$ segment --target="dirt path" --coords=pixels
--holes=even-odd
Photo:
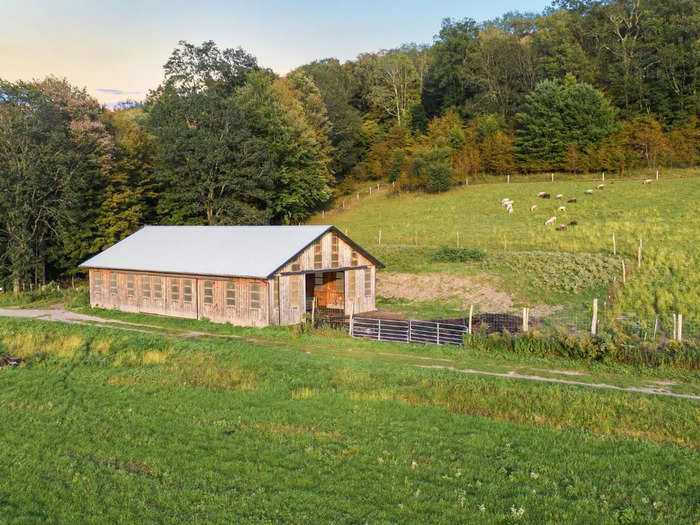
[[[185,339],[224,338],[243,340],[255,343],[270,343],[266,340],[232,335],[193,331],[178,333],[170,333],[162,332],[163,328],[150,325],[103,318],[72,312],[59,305],[50,309],[16,309],[0,308],[0,317],[24,318],[93,326],[144,333],[152,333]],[[515,371],[503,372],[495,372],[486,370],[468,369],[463,369],[452,366],[427,365],[408,365],[426,369],[446,370],[468,374],[495,376],[513,379],[573,385],[594,388],[599,388],[680,398],[700,400],[700,395],[675,393],[662,388],[666,383],[657,387],[624,387],[603,383],[590,383],[568,379],[547,377],[535,375],[521,374]],[[394,357],[412,358],[428,361],[455,362],[455,360],[446,358],[439,358],[403,353],[375,352],[379,355]],[[570,373],[561,371],[542,369],[548,373]]]

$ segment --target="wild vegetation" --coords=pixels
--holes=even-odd
[[[256,342],[212,336],[198,341],[104,328],[4,319],[0,320],[1,351],[21,359],[20,366],[0,368],[0,414],[13,424],[0,426],[0,511],[6,520],[79,521],[88,516],[97,521],[302,521],[464,521],[608,521],[693,523],[699,509],[692,495],[699,473],[695,459],[699,445],[696,401],[632,392],[477,375],[427,366],[508,370],[572,379],[555,359],[498,357],[437,347],[415,354],[414,347],[385,345],[382,355],[371,344],[346,338],[298,335],[277,328],[255,332]],[[574,370],[583,383],[607,380],[624,386],[646,382],[632,370],[593,364]],[[696,380],[671,371],[658,371],[647,379],[670,378],[697,393]],[[235,332],[244,337],[246,330],[211,324],[216,333]],[[149,322],[184,326],[188,320],[149,318]],[[119,314],[134,321],[145,316]]]
[[[163,67],[163,80],[144,101],[127,103],[113,111],[102,107],[83,90],[53,76],[40,81],[0,82],[0,280],[5,288],[28,289],[73,272],[76,264],[146,224],[184,224],[301,223],[318,210],[331,208],[334,197],[351,194],[358,182],[390,179],[400,191],[442,192],[470,178],[547,171],[628,173],[641,168],[690,167],[698,165],[698,34],[700,30],[700,7],[686,0],[559,0],[541,13],[512,13],[478,24],[470,19],[445,19],[431,44],[409,44],[360,56],[344,63],[330,57],[303,65],[282,78],[258,63],[254,55],[241,48],[221,49],[213,42],[179,43]]]

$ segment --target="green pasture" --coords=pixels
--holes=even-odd
[[[0,369],[0,462],[0,520],[4,523],[71,522],[289,522],[452,523],[457,522],[694,523],[698,515],[699,441],[698,401],[577,386],[461,374],[448,370],[420,368],[410,360],[363,358],[363,341],[325,347],[323,336],[291,335],[255,342],[242,339],[187,340],[94,327],[74,326],[34,321],[1,319],[0,351],[25,359],[20,366]],[[375,358],[383,348],[400,357],[395,346],[373,346]]]

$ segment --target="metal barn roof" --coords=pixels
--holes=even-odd
[[[277,270],[327,231],[336,229],[329,225],[311,225],[307,226],[147,226],[81,264],[81,267],[219,276],[268,278]]]

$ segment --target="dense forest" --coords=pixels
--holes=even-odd
[[[284,76],[274,74],[243,48],[221,49],[213,42],[179,44],[164,66],[163,81],[144,101],[109,110],[64,78],[0,83],[0,278],[17,287],[35,287],[74,269],[76,264],[146,224],[248,224],[299,223],[363,180],[392,180],[397,191],[444,191],[471,175],[526,173],[551,169],[579,173],[603,170],[622,173],[639,168],[696,166],[699,162],[700,4],[693,0],[559,0],[539,14],[513,13],[479,24],[470,19],[445,19],[431,45],[406,44],[342,63],[332,57],[306,64]]]

